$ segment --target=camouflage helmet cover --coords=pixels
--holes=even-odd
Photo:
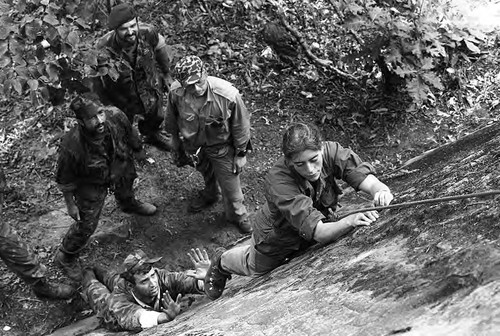
[[[204,69],[202,60],[196,56],[185,56],[180,60],[176,63],[174,70],[174,75],[177,80],[183,85],[188,85],[193,84],[200,80],[202,77]]]
[[[148,258],[144,251],[143,252],[140,248],[133,253],[128,255],[125,259],[122,265],[122,271],[125,272],[129,272],[133,273],[143,265],[146,264],[152,264],[162,259],[162,257],[150,258]]]

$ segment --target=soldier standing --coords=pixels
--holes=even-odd
[[[247,211],[243,203],[244,198],[241,187],[240,175],[246,163],[247,150],[251,149],[250,140],[250,115],[238,90],[230,83],[222,79],[208,75],[200,58],[193,56],[188,56],[181,59],[175,66],[174,73],[177,80],[172,84],[167,107],[165,126],[172,139],[173,154],[177,157],[178,165],[186,163],[185,157],[192,157],[196,162],[196,169],[203,175],[205,182],[205,187],[189,205],[189,211],[194,212],[200,211],[216,202],[221,193],[224,201],[225,215],[227,221],[238,226],[241,231],[247,233],[252,231]]]
[[[123,3],[113,7],[109,16],[109,26],[111,30],[98,41],[97,48],[109,52],[111,58],[121,62],[118,77],[115,81],[108,75],[99,78],[95,83],[94,91],[99,95],[102,102],[106,105],[113,105],[124,111],[132,124],[136,115],[141,115],[138,124],[140,133],[145,136],[145,142],[150,143],[164,150],[170,150],[169,138],[161,131],[161,124],[164,118],[162,107],[163,101],[163,92],[171,82],[169,71],[170,62],[164,37],[158,33],[153,26],[138,21],[135,11],[130,5]]]
[[[64,238],[56,257],[56,261],[65,270],[69,277],[77,281],[81,280],[81,269],[78,262],[78,256],[96,229],[105,198],[109,191],[114,191],[115,198],[119,206],[124,212],[150,216],[156,212],[156,207],[152,204],[136,200],[133,190],[133,182],[137,175],[134,164],[134,155],[143,155],[142,143],[136,136],[129,121],[123,112],[113,107],[109,108],[103,107],[95,97],[77,97],[72,102],[70,108],[74,111],[78,124],[65,135],[61,145],[56,174],[56,181],[64,197],[68,213],[76,222],[71,226]]]

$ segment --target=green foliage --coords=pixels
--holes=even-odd
[[[95,29],[100,27],[106,18],[106,13],[102,1],[64,0],[51,1],[45,0],[25,1],[5,0],[0,2],[0,6],[3,10],[0,16],[0,61],[3,71],[0,77],[0,87],[4,95],[17,94],[22,95],[26,93],[30,95],[34,105],[39,104],[40,96],[57,104],[57,97],[64,96],[64,91],[86,91],[90,77],[107,74],[117,77],[116,66],[107,60],[107,56],[89,47],[88,36],[92,34]],[[105,65],[98,68],[98,60]]]
[[[272,0],[262,1],[226,0],[221,2],[227,8],[239,8],[246,18],[253,16],[259,18],[267,16],[267,21],[275,20],[277,8],[281,9],[290,25],[300,32],[317,57],[333,61],[337,68],[354,74],[364,82],[379,74],[386,90],[405,89],[417,107],[434,98],[434,93],[445,90],[442,80],[442,76],[472,55],[481,54],[480,45],[486,41],[485,35],[473,27],[467,26],[460,21],[460,13],[456,11],[457,7],[464,8],[465,0],[418,0]]]
[[[434,89],[442,91],[444,87],[439,76],[443,69],[455,67],[459,60],[468,59],[468,55],[480,53],[479,45],[485,40],[485,35],[472,29],[462,29],[458,27],[447,17],[449,8],[446,3],[420,1],[418,6],[414,1],[399,0],[388,1],[360,0],[362,1],[338,1],[338,8],[345,16],[344,27],[354,34],[359,42],[357,51],[345,57],[346,61],[362,58],[366,63],[373,62],[380,66],[386,82],[391,81],[391,75],[396,75],[403,80],[406,88],[416,105],[421,105],[431,97]]]
[[[282,9],[288,23],[298,31],[317,58],[330,61],[336,68],[354,75],[366,83],[380,77],[387,90],[405,89],[418,107],[433,98],[434,94],[445,89],[441,76],[451,72],[459,63],[480,52],[481,43],[485,42],[485,36],[473,28],[457,24],[450,0],[263,0],[173,1],[159,4],[144,0],[138,0],[133,3],[146,12],[146,20],[154,13],[159,27],[167,27],[169,23],[182,28],[185,33],[199,35],[199,45],[187,47],[192,52],[218,59],[243,61],[244,55],[222,36],[211,34],[215,25],[226,25],[229,18],[243,26],[259,30],[265,21],[277,21],[277,8]],[[54,103],[67,91],[86,91],[92,77],[106,75],[116,78],[118,65],[106,55],[92,48],[98,33],[105,25],[109,5],[118,1],[90,0],[0,0],[0,61],[3,71],[0,75],[0,89],[3,94],[29,95],[35,105],[42,97]],[[306,79],[311,66],[305,65],[301,70]],[[173,36],[180,44],[185,36]]]

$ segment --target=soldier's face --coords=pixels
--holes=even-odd
[[[116,30],[119,39],[127,43],[128,44],[134,44],[137,38],[138,30],[138,26],[137,21],[135,18],[123,24],[119,27]]]
[[[195,96],[200,97],[204,95],[207,91],[208,87],[207,75],[205,71],[201,78],[195,83],[186,86],[185,88],[185,92]]]
[[[148,273],[144,274],[135,274],[134,277],[135,281],[135,285],[134,292],[143,298],[152,299],[158,296],[160,290],[159,285],[158,277],[153,268]]]
[[[90,134],[100,134],[104,132],[105,130],[105,125],[106,117],[105,110],[103,109],[99,109],[99,111],[93,117],[84,119],[82,120],[85,128]]]
[[[291,161],[291,163],[296,171],[304,178],[311,182],[317,181],[319,179],[322,169],[323,163],[322,150],[310,150],[308,149],[294,155]]]

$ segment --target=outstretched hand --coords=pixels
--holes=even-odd
[[[206,250],[201,251],[198,247],[195,249],[191,249],[191,252],[188,252],[188,256],[189,256],[194,266],[195,270],[189,270],[185,273],[189,276],[193,277],[198,280],[202,280],[204,279],[210,265],[210,259]]]
[[[170,295],[168,291],[166,291],[163,295],[161,299],[161,311],[167,315],[169,320],[173,320],[180,312],[181,308],[180,304],[182,296],[183,295],[179,294],[178,295],[175,302]]]

